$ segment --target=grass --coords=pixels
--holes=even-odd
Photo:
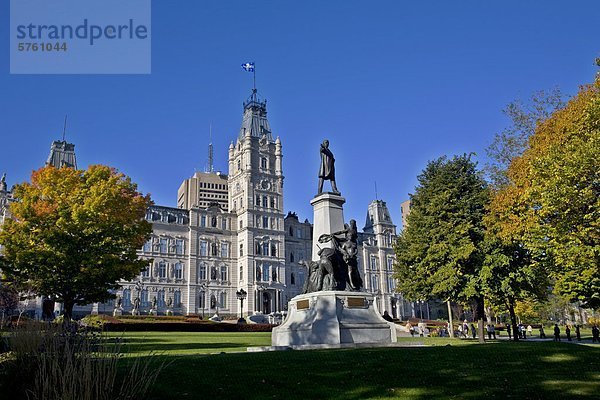
[[[142,332],[124,334],[130,356],[138,356],[149,350],[162,351],[170,363],[162,373],[148,399],[187,399],[208,398],[231,399],[341,399],[348,400],[371,399],[427,399],[431,398],[470,399],[493,398],[511,399],[598,398],[600,391],[600,347],[548,342],[522,342],[492,341],[480,346],[474,341],[443,338],[401,338],[406,342],[421,342],[431,347],[394,348],[246,353],[246,347],[270,345],[269,333],[213,333]]]
[[[204,332],[128,332],[122,335],[116,332],[110,335],[115,338],[120,338],[125,342],[124,350],[131,356],[146,354],[151,351],[163,353],[168,356],[179,356],[231,352],[245,352],[248,347],[263,346],[271,346],[271,333],[219,332],[212,333]]]

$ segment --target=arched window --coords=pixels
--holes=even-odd
[[[290,283],[291,285],[295,285],[295,274],[292,272],[290,276]]]
[[[377,275],[373,274],[371,276],[371,288],[374,292],[375,291],[379,288],[378,285],[378,279]]]
[[[264,255],[268,255],[269,253],[269,246],[268,242],[264,242],[262,245],[262,254]]]
[[[143,307],[147,307],[148,305],[148,292],[145,288],[144,290],[142,290],[140,297],[141,306]]]
[[[206,307],[206,293],[205,291],[201,291],[199,292],[198,303],[198,308],[205,309]]]
[[[176,290],[174,293],[173,299],[174,307],[177,308],[181,307],[181,292],[180,290]]]
[[[294,263],[292,262],[296,261],[294,259],[294,253],[292,252],[290,252],[290,262]]]
[[[183,264],[179,262],[177,262],[174,267],[174,275],[175,279],[183,279]]]
[[[162,289],[157,292],[157,306],[160,308],[164,308],[165,306],[165,293],[163,289]]]
[[[271,255],[272,257],[276,257],[277,255],[277,247],[275,243],[271,243]]]
[[[294,235],[293,227],[290,226],[289,229],[289,235],[293,237]]]
[[[200,264],[198,270],[198,279],[201,280],[206,280],[207,276],[207,268],[206,264]]]
[[[161,278],[166,278],[167,273],[167,269],[166,262],[162,261],[159,262],[158,271],[158,277]]]
[[[122,306],[125,307],[130,307],[131,305],[131,291],[130,289],[126,289],[124,290],[123,291],[122,302]]]

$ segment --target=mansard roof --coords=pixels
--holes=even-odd
[[[266,100],[260,101],[255,90],[254,91],[248,100],[243,103],[244,111],[239,137],[240,140],[247,136],[261,138],[264,134],[269,141],[273,141],[270,125],[267,118]]]
[[[51,147],[49,156],[47,160],[46,165],[51,165],[55,167],[55,168],[68,167],[77,169],[77,165],[74,147],[76,146],[63,140],[61,141],[53,141]]]

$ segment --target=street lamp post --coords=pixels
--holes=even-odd
[[[205,317],[206,299],[206,296],[207,286],[206,282],[202,282],[199,286],[202,294],[202,317],[203,321]]]
[[[240,306],[240,319],[239,317],[238,323],[244,323],[246,322],[244,318],[243,317],[243,304],[244,300],[247,296],[247,292],[242,288],[240,290],[236,291],[236,295],[238,300],[240,300],[241,305]]]

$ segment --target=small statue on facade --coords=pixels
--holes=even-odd
[[[134,306],[131,312],[132,315],[140,315],[140,310],[139,312],[140,306],[140,298],[138,297],[137,296],[134,300]]]
[[[212,266],[214,267],[211,267],[211,280],[216,280],[217,278],[217,272],[216,267]]]
[[[169,309],[172,307],[173,303],[173,299],[170,297],[168,297],[166,305]]]
[[[1,178],[0,181],[0,191],[5,191],[6,193],[7,189],[6,178],[6,173],[4,173]]]
[[[276,282],[277,280],[277,272],[276,268],[273,268],[272,271],[272,281]]]
[[[152,309],[155,310],[157,309],[157,299],[155,295],[152,300]]]
[[[256,269],[256,281],[261,281],[261,270],[259,266],[257,266]]]
[[[318,193],[316,194],[321,194],[323,191],[323,186],[324,180],[330,180],[333,193],[339,195],[340,193],[337,188],[335,178],[335,161],[334,157],[332,153],[329,149],[329,141],[325,139],[321,145],[320,151],[321,159],[319,174],[319,178]]]

